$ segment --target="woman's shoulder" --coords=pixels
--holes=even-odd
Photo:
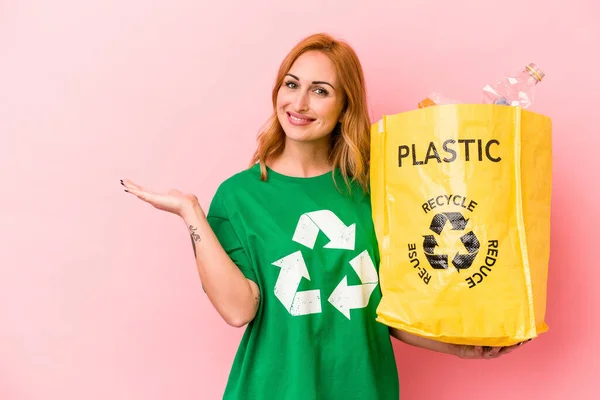
[[[260,180],[260,167],[256,164],[238,172],[237,172],[223,180],[219,185],[217,189],[217,194],[226,196],[252,184],[257,180]]]
[[[210,204],[210,211],[211,215],[218,215],[225,214],[225,210],[233,206],[237,203],[237,199],[243,198],[243,192],[249,189],[252,180],[260,179],[260,172],[255,171],[255,166],[250,167],[235,173],[225,179],[217,186]]]

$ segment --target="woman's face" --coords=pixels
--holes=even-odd
[[[287,139],[300,142],[314,142],[327,138],[341,118],[341,113],[343,102],[343,97],[333,62],[323,53],[316,51],[309,51],[298,57],[285,77],[284,81],[277,94],[276,109],[278,119],[285,132]]]

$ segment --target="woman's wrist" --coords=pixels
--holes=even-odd
[[[205,213],[199,203],[195,201],[186,206],[182,209],[181,216],[187,226],[192,225],[197,225],[200,220],[206,219]]]

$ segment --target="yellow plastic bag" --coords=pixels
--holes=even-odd
[[[443,342],[487,346],[506,346],[535,337],[548,329],[545,319],[547,278],[550,244],[550,207],[552,160],[551,121],[548,117],[516,107],[482,104],[461,104],[430,107],[384,117],[372,126],[371,181],[373,217],[381,254],[380,281],[383,297],[377,311],[377,319],[384,324]]]

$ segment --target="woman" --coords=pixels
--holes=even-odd
[[[376,309],[381,297],[378,281],[379,253],[372,220],[368,189],[369,131],[370,127],[362,67],[352,47],[323,33],[308,37],[296,45],[282,62],[272,93],[274,112],[265,130],[259,135],[258,146],[249,168],[231,177],[219,186],[206,216],[194,195],[172,190],[165,194],[158,194],[125,180],[126,190],[157,208],[179,215],[188,227],[203,288],[215,308],[228,324],[238,327],[248,325],[236,356],[224,395],[224,399],[399,399],[397,372],[390,335],[409,344],[466,358],[492,358],[512,350],[496,348],[484,352],[482,348],[441,343],[389,328],[375,321]]]

